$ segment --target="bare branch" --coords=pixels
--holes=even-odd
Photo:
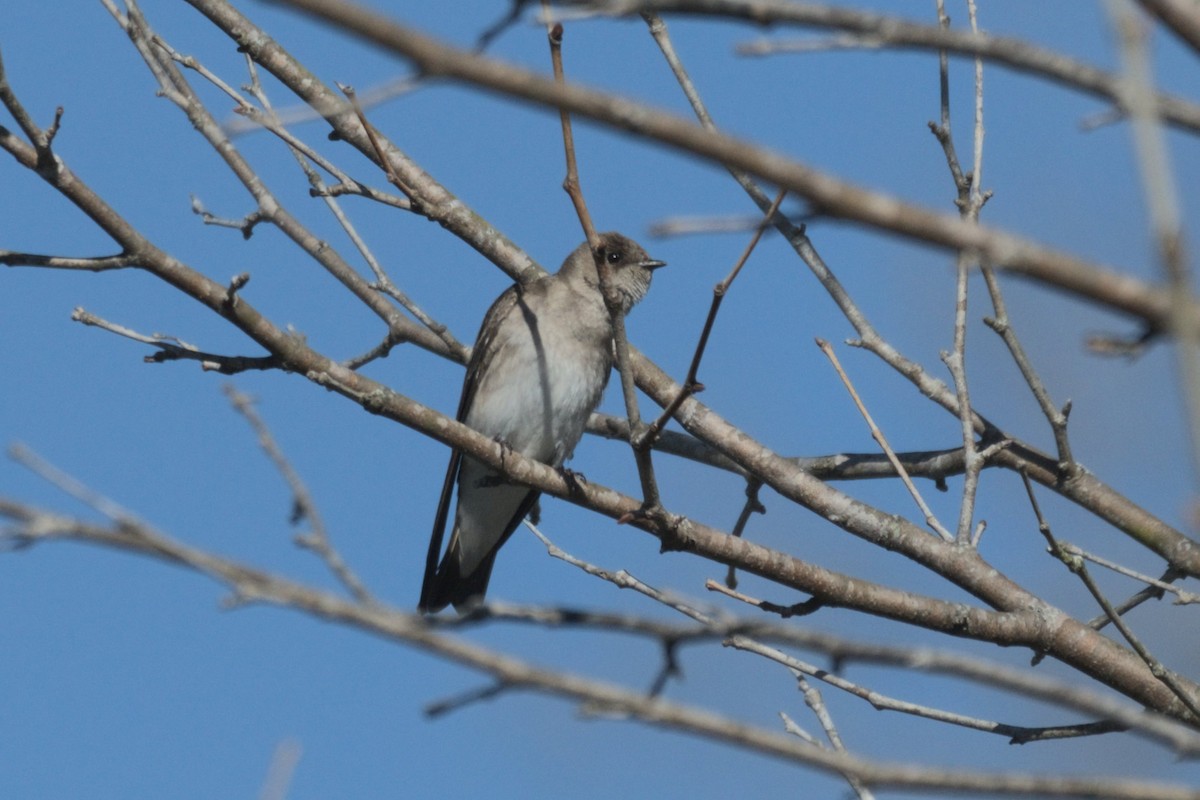
[[[1024,482],[1028,497],[1038,522],[1038,529],[1048,541],[1051,555],[1058,559],[1073,573],[1077,575],[1112,623],[1131,646],[1146,663],[1152,674],[1173,692],[1191,713],[1193,722],[1200,721],[1200,703],[1186,691],[1180,677],[1163,666],[1148,650],[1107,599],[1092,578],[1083,559],[1070,553],[1066,546],[1055,538],[1048,523],[1043,516],[1028,478]]]
[[[579,4],[600,7],[606,14],[625,15],[648,12],[690,14],[742,20],[756,24],[784,24],[844,31],[899,47],[927,50],[944,50],[956,55],[982,58],[1024,73],[1042,77],[1119,105],[1121,101],[1117,76],[1067,57],[1060,53],[1017,39],[964,30],[943,29],[886,15],[847,7],[777,0],[601,0],[575,0]],[[1200,131],[1200,106],[1176,97],[1159,95],[1155,98],[1161,116],[1172,124],[1193,131]]]
[[[750,726],[696,707],[673,703],[568,673],[547,670],[467,642],[437,634],[426,625],[422,617],[385,606],[359,604],[176,542],[163,534],[140,525],[98,526],[0,500],[0,514],[19,521],[16,531],[8,533],[33,541],[67,539],[106,545],[153,557],[203,573],[232,590],[244,602],[262,603],[287,608],[413,646],[486,673],[508,687],[535,690],[659,726],[855,778],[873,787],[901,787],[1023,795],[1038,793],[1056,797],[1087,797],[1123,800],[1195,800],[1200,794],[1179,784],[1091,777],[1071,778],[928,768],[871,761],[852,755],[816,749],[793,738]]]
[[[12,267],[32,267],[99,272],[138,266],[130,256],[124,254],[100,257],[78,257],[56,256],[16,252],[0,249],[0,264]]]
[[[295,524],[306,519],[310,526],[310,532],[296,537],[297,544],[310,550],[320,557],[335,576],[357,601],[364,604],[374,602],[372,595],[336,549],[331,544],[326,527],[310,491],[275,440],[265,422],[254,407],[253,399],[237,390],[233,385],[227,384],[222,388],[233,408],[245,418],[257,437],[259,444],[287,484],[293,495],[293,510],[290,521]]]
[[[581,116],[679,148],[727,167],[736,167],[804,198],[825,215],[863,223],[924,242],[958,250],[975,250],[995,266],[1092,300],[1165,328],[1171,301],[1167,293],[1133,278],[1055,251],[1006,232],[975,225],[843,182],[767,149],[694,125],[674,116],[612,95],[550,80],[520,68],[445,45],[359,6],[323,0],[283,0],[284,4],[299,8],[413,61],[424,73],[459,80]],[[1188,312],[1200,319],[1200,308],[1193,306]]]
[[[698,381],[698,370],[721,304],[729,289],[770,224],[786,194],[781,190],[757,226],[750,241],[728,275],[714,287],[712,302],[702,330],[686,377],[680,392],[672,402],[665,407],[661,415],[647,429],[638,444],[641,449],[653,446],[666,424],[687,398],[703,390],[704,385]]]
[[[1195,298],[1192,275],[1185,243],[1177,188],[1164,134],[1154,101],[1152,72],[1145,42],[1146,34],[1131,0],[1108,0],[1106,5],[1115,31],[1124,75],[1119,85],[1123,106],[1129,110],[1134,144],[1150,226],[1159,259],[1172,299],[1167,328],[1175,340],[1176,363],[1185,404],[1194,464],[1200,465],[1200,349],[1193,337],[1200,335],[1200,327],[1188,311]]]
[[[1034,480],[1089,509],[1187,574],[1200,575],[1200,549],[1175,529],[1145,511],[1084,470],[1076,470],[1064,478],[1053,459],[1022,443],[1018,442],[997,455],[997,463],[1009,469],[1023,470]],[[496,229],[486,223],[389,143],[387,147],[388,159],[411,187],[423,194],[427,215],[519,281],[525,281],[544,273]],[[320,108],[340,99],[299,64],[271,38],[222,0],[189,0],[193,5],[224,31],[248,54],[308,103]],[[926,375],[917,363],[903,357],[875,333],[808,241],[791,226],[777,217],[777,223],[859,332],[864,344],[913,382],[922,393],[949,410],[956,409],[954,396],[942,383]],[[692,432],[711,442],[726,442],[737,431],[693,398],[682,409],[693,422]],[[679,390],[663,373],[635,352],[639,386],[665,405]],[[338,137],[370,157],[374,153],[355,117],[342,115],[327,117]],[[740,458],[743,464],[766,456],[765,450],[749,439]],[[738,178],[763,211],[770,199],[753,185]],[[976,430],[1000,439],[1000,432],[979,417]],[[639,118],[643,110],[635,107],[622,119]],[[481,71],[488,72],[493,66],[489,60]]]
[[[1194,4],[1186,0],[1137,0],[1140,6],[1159,20],[1193,50],[1200,51],[1200,20],[1197,16]]]
[[[878,443],[899,476],[920,510],[926,523],[930,529],[948,543],[956,538],[943,526],[926,503],[902,465],[883,434],[874,421],[839,361],[829,342],[819,338],[815,342],[830,361],[849,393],[856,407],[868,425],[872,438]],[[967,453],[965,457],[969,459],[973,453]]]
[[[637,514],[662,514],[661,501],[653,464],[652,453],[646,442],[644,427],[639,410],[634,375],[630,367],[629,345],[625,325],[625,312],[620,298],[613,287],[611,268],[601,251],[600,240],[591,218],[580,182],[570,112],[565,108],[559,108],[566,167],[563,188],[571,199],[593,257],[600,291],[611,320],[613,336],[613,349],[631,436],[629,440],[634,456],[642,491],[643,503]],[[547,21],[548,36],[555,86],[565,86],[565,79],[562,54],[563,25]],[[543,0],[543,9],[549,5]]]
[[[141,334],[126,327],[109,321],[78,307],[72,313],[72,320],[108,331],[129,339],[159,348],[157,352],[144,357],[145,363],[163,363],[169,361],[186,360],[199,361],[202,369],[214,371],[229,375],[252,370],[283,369],[283,362],[272,356],[232,356],[209,353],[176,337],[157,333],[149,335]]]

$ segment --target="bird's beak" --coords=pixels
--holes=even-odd
[[[639,266],[643,267],[652,271],[667,265],[667,262],[658,260],[647,260],[639,263]]]

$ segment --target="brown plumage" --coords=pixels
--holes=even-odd
[[[457,419],[526,456],[558,468],[570,457],[607,383],[612,363],[612,323],[600,292],[593,257],[585,241],[567,258],[557,273],[507,290],[494,302],[484,318],[465,377]],[[422,612],[435,612],[450,604],[459,609],[484,597],[497,552],[536,503],[540,492],[514,483],[456,449],[451,453],[434,522],[419,605]],[[627,312],[649,289],[652,271],[664,264],[649,258],[640,245],[617,232],[600,234],[601,255],[609,265],[613,284]],[[458,498],[451,540],[439,565],[438,559],[449,513],[450,496],[457,484]]]

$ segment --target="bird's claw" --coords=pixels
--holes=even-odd
[[[569,492],[576,493],[582,491],[583,485],[588,483],[586,477],[580,472],[578,472],[564,466],[561,466],[556,469],[567,485]]]
[[[500,446],[500,458],[501,466],[503,469],[505,465],[504,463],[506,458],[514,449],[503,436],[498,435],[493,437],[493,441]]]

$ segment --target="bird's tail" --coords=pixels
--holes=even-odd
[[[454,541],[435,573],[426,576],[423,582],[418,609],[421,613],[436,613],[451,604],[461,613],[482,601],[487,589],[495,559],[496,551],[491,552],[470,574],[462,575]]]

